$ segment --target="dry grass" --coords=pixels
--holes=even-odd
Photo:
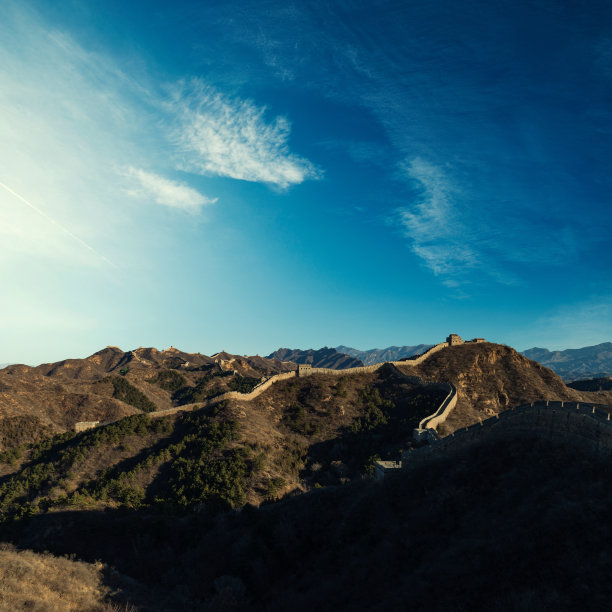
[[[56,557],[48,553],[37,553],[26,550],[20,551],[7,544],[0,544],[0,611],[30,610],[38,612],[73,611],[86,612],[109,611],[117,608],[105,602],[109,589],[102,584],[102,571],[103,567],[102,563],[91,564],[62,557]]]

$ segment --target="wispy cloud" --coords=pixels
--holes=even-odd
[[[441,169],[420,158],[416,158],[403,164],[402,169],[410,180],[415,184],[418,194],[413,205],[399,209],[398,213],[401,225],[406,236],[410,240],[413,252],[437,275],[450,275],[455,276],[479,264],[478,255],[466,238],[467,234],[455,207],[455,190]]]
[[[255,105],[252,101],[225,96],[199,81],[194,81],[190,87],[177,91],[169,108],[177,118],[172,137],[182,153],[182,164],[186,170],[203,174],[223,176],[241,180],[266,183],[284,188],[319,176],[320,172],[311,162],[291,152],[288,143],[291,125],[285,117],[279,116],[270,122],[265,121],[266,108]]]
[[[196,190],[186,185],[165,178],[156,174],[130,167],[126,171],[126,175],[137,183],[136,187],[127,191],[133,196],[152,199],[158,204],[187,211],[193,213],[198,212],[203,206],[215,203],[218,199],[206,197]]]

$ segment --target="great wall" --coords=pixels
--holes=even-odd
[[[446,456],[481,440],[493,440],[519,435],[534,435],[555,440],[562,440],[599,454],[612,452],[612,407],[599,404],[549,401],[532,403],[511,408],[499,414],[440,438],[436,431],[437,427],[445,421],[457,403],[457,388],[449,382],[430,383],[447,392],[446,397],[435,412],[421,420],[414,432],[414,439],[428,443],[418,448],[403,452],[401,461],[378,461],[375,468],[375,478],[381,480],[388,474],[415,466],[433,456]],[[374,372],[385,366],[392,365],[402,376],[407,376],[398,366],[415,366],[421,364],[433,354],[447,347],[465,343],[457,334],[451,334],[445,342],[435,345],[419,356],[402,360],[340,370],[325,368],[313,368],[307,364],[299,364],[296,370],[275,375],[264,380],[249,393],[230,391],[201,402],[148,413],[151,418],[159,418],[180,412],[213,406],[229,399],[250,401],[258,397],[277,382],[294,378],[322,374],[337,376]],[[102,425],[96,421],[75,423],[75,428],[77,432]],[[485,342],[481,337],[467,342]],[[409,377],[419,382],[424,382],[415,377]]]
[[[457,431],[443,438],[438,438],[426,446],[403,452],[401,462],[381,461],[376,464],[375,478],[381,480],[390,473],[408,469],[434,457],[447,457],[473,444],[489,441],[505,440],[511,437],[523,437],[530,436],[563,442],[598,455],[612,455],[612,422],[610,414],[612,407],[600,404],[554,401],[541,401],[512,408],[480,422]]]
[[[259,396],[277,382],[297,377],[302,377],[317,374],[328,374],[334,376],[342,376],[354,374],[374,372],[387,364],[395,366],[417,366],[435,353],[452,344],[462,343],[456,341],[457,336],[451,333],[446,342],[435,345],[422,354],[418,356],[404,360],[391,362],[384,362],[372,365],[339,370],[326,368],[313,368],[306,364],[299,364],[296,370],[271,376],[260,383],[249,393],[243,393],[236,391],[229,391],[204,401],[147,413],[152,418],[158,418],[186,411],[191,411],[195,409],[211,407],[229,399],[244,401],[251,401]],[[99,426],[100,422],[79,422],[75,424],[75,431],[83,431],[90,428]],[[484,342],[479,338],[468,342]],[[443,419],[436,421],[434,426],[438,425]]]

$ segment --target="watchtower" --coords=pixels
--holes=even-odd
[[[447,337],[446,341],[447,341],[449,346],[458,345],[463,344],[463,341],[461,337],[457,334],[451,334]]]
[[[297,375],[300,376],[305,376],[310,374],[312,369],[312,365],[310,364],[298,364]]]

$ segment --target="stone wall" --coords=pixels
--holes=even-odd
[[[435,431],[437,426],[444,422],[456,405],[458,396],[456,387],[450,383],[437,383],[438,387],[448,392],[447,396],[441,404],[437,411],[421,420],[418,427],[414,432],[415,439],[420,439],[424,437],[430,439],[437,439],[438,435]]]
[[[534,435],[547,439],[563,441],[598,454],[612,454],[612,422],[610,418],[611,406],[570,402],[543,402],[524,405],[504,411],[500,414],[458,431],[425,447],[405,452],[402,457],[402,468],[406,469],[416,463],[434,456],[442,456],[482,441],[501,439],[516,436],[530,436]]]
[[[249,401],[256,398],[278,381],[290,379],[297,376],[298,370],[273,375],[259,384],[250,393],[243,393],[236,391],[230,391],[204,401],[185,405],[177,407],[148,413],[150,418],[158,418],[184,411],[191,411],[197,408],[209,407],[220,403],[225,400],[232,399],[243,401]],[[443,342],[432,347],[417,357],[399,361],[379,363],[374,365],[357,367],[340,370],[325,368],[308,368],[301,371],[299,376],[309,376],[315,374],[328,374],[339,377],[348,375],[375,372],[387,363],[397,366],[415,366],[420,364],[433,354],[448,346],[447,342]],[[454,405],[438,416],[443,420],[436,421],[435,427],[444,420]],[[96,421],[92,427],[98,425]],[[439,383],[444,385],[447,383]]]

